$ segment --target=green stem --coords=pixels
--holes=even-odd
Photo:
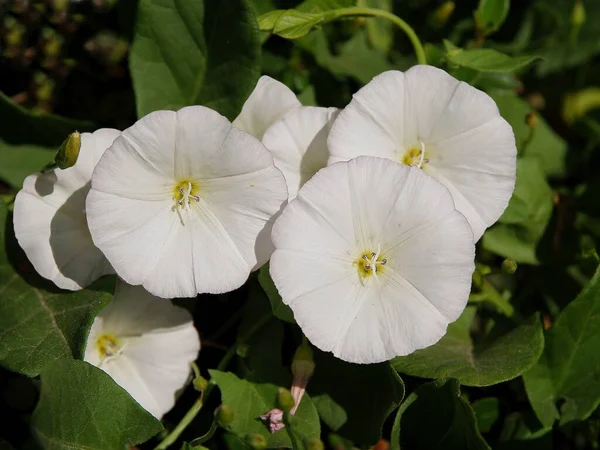
[[[390,21],[402,30],[410,40],[415,52],[417,58],[418,64],[426,64],[426,58],[423,46],[417,35],[411,26],[399,17],[389,12],[379,9],[356,7],[347,8],[337,9],[330,12],[325,20],[325,22],[333,21],[341,17],[379,17]]]
[[[299,447],[295,436],[288,420],[289,416],[288,414],[285,415],[287,416],[284,421],[285,427],[285,429],[290,439],[292,446],[292,450],[299,450]]]
[[[209,429],[205,434],[191,441],[190,444],[193,447],[201,444],[209,440],[214,434],[218,427],[216,421],[213,421],[210,428]]]
[[[215,385],[214,381],[210,380],[206,389],[194,403],[176,427],[168,434],[166,438],[157,445],[154,450],[165,450],[177,440],[181,434],[198,414],[211,392]],[[229,363],[236,353],[238,347],[243,344],[248,340],[274,317],[270,313],[255,323],[255,324],[244,336],[240,337],[236,343],[231,346],[218,365],[217,370],[222,371],[226,369]]]

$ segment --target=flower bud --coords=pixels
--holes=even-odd
[[[207,388],[208,382],[205,378],[201,376],[197,376],[193,381],[193,385],[196,390],[200,392],[204,392]]]
[[[448,21],[453,13],[456,6],[454,1],[446,1],[433,11],[430,16],[428,22],[431,27],[435,29],[439,29],[445,26]]]
[[[76,131],[70,134],[67,138],[61,145],[55,157],[55,163],[60,169],[64,169],[74,166],[78,158],[81,146],[81,136],[79,132]]]
[[[295,352],[292,364],[292,372],[295,377],[310,378],[314,372],[315,365],[312,350],[310,346],[305,339]]]
[[[572,10],[570,19],[573,26],[580,26],[585,23],[586,19],[586,13],[585,8],[581,0],[577,0],[574,5]]]
[[[305,442],[305,446],[306,450],[324,450],[325,448],[323,441],[317,438],[312,439],[308,440]]]
[[[503,272],[509,275],[511,275],[515,273],[518,267],[517,262],[511,259],[505,259],[502,263],[502,268]]]
[[[285,412],[288,412],[293,409],[295,405],[295,401],[290,391],[287,389],[280,387],[277,392],[277,404],[278,408]]]
[[[215,420],[219,426],[223,428],[227,428],[233,422],[234,418],[234,413],[231,407],[225,404],[223,404],[216,408],[214,412],[214,416]]]
[[[263,436],[259,434],[249,434],[246,438],[246,443],[252,448],[256,450],[262,450],[266,448],[267,446],[267,442],[264,436]]]
[[[535,129],[539,123],[539,119],[537,113],[531,111],[526,115],[525,122],[529,128]]]

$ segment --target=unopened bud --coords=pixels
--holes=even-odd
[[[295,352],[291,367],[294,377],[310,378],[314,372],[315,366],[312,349],[305,339]]]
[[[234,413],[231,407],[225,404],[223,404],[216,408],[214,412],[214,416],[215,420],[219,426],[223,428],[227,428],[233,422],[234,418]]]
[[[305,442],[305,446],[306,450],[324,450],[325,447],[323,441],[317,438],[312,439],[308,440]]]
[[[259,434],[249,434],[246,438],[246,443],[252,448],[256,450],[262,450],[266,448],[267,446],[267,441],[265,437]]]
[[[449,20],[456,6],[454,1],[446,1],[433,11],[430,16],[428,21],[430,26],[435,29],[439,29],[445,26]]]
[[[509,275],[510,275],[514,274],[517,270],[518,267],[517,262],[511,259],[505,259],[502,263],[502,268],[503,272]]]
[[[285,412],[289,412],[295,405],[295,401],[290,391],[287,389],[280,387],[277,392],[277,404],[278,408]]]
[[[74,166],[78,158],[81,146],[81,136],[79,132],[76,131],[70,134],[60,147],[55,158],[56,165],[61,169],[65,169]]]
[[[200,392],[204,392],[208,386],[208,382],[205,378],[201,376],[197,376],[193,381],[193,385],[196,390]]]
[[[529,128],[535,129],[537,126],[539,122],[539,118],[536,112],[531,111],[526,115],[525,122]]]
[[[586,13],[585,8],[581,0],[577,0],[574,5],[571,14],[571,24],[574,26],[580,26],[585,23],[586,19]]]

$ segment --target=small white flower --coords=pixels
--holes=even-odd
[[[53,281],[61,289],[79,290],[103,275],[113,273],[111,266],[99,249],[95,247],[90,235],[86,219],[85,200],[90,188],[90,182],[94,168],[105,151],[121,132],[113,129],[100,129],[93,133],[82,133],[80,152],[75,166],[62,170],[57,168],[49,172],[30,175],[25,180],[22,188],[16,196],[14,207],[14,224],[16,238],[39,275]]]
[[[336,163],[320,171],[304,185],[276,221],[271,235],[276,248],[270,263],[271,274],[285,304],[290,306],[297,322],[309,340],[321,350],[330,351],[338,358],[355,363],[372,363],[384,361],[432,345],[444,335],[448,324],[458,318],[467,303],[474,266],[474,247],[472,231],[464,216],[455,210],[451,195],[443,185],[417,168],[410,168],[383,158],[361,157],[345,162]]]
[[[301,106],[301,104],[293,92],[286,86],[280,82],[267,76],[262,76],[259,80],[254,90],[244,104],[241,112],[233,122],[233,126],[252,135],[261,141],[265,131],[274,123],[290,111]]]
[[[510,125],[500,116],[496,104],[488,95],[452,77],[442,70],[429,66],[415,66],[406,72],[388,71],[378,76],[355,94],[352,101],[340,114],[332,127],[328,142],[331,155],[329,162],[343,161],[362,155],[385,157],[405,164],[419,167],[448,187],[454,199],[457,208],[470,221],[476,242],[484,231],[498,219],[506,207],[514,189],[516,173],[516,149],[514,136]]]
[[[327,138],[333,121],[339,112],[337,108],[309,107],[296,108],[288,113],[281,119],[274,123],[264,134],[263,143],[272,154],[276,165],[282,172],[286,180],[290,200],[296,196],[299,188],[319,170],[327,165],[329,154],[327,147]]]
[[[270,230],[273,218],[287,198],[287,189],[281,172],[274,166],[272,156],[257,139],[233,127],[227,119],[206,107],[192,106],[176,111],[157,111],[146,116],[124,131],[98,163],[92,178],[92,187],[87,200],[88,222],[94,243],[102,250],[119,276],[132,285],[142,285],[152,294],[165,298],[192,297],[199,293],[223,293],[237,288],[245,282],[251,270],[265,263],[271,254]]]
[[[117,285],[114,298],[99,314],[94,321],[87,341],[84,360],[104,370],[144,408],[159,419],[175,405],[175,393],[184,386],[190,375],[190,363],[196,360],[200,349],[200,341],[191,316],[187,310],[175,306],[169,301],[155,297],[140,287],[131,286],[119,281]]]

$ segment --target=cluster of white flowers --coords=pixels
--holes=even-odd
[[[187,312],[159,299],[228,292],[242,286],[251,272],[270,260],[270,272],[285,304],[290,306],[299,325],[312,344],[349,362],[376,363],[434,344],[443,336],[448,324],[458,318],[467,303],[474,266],[474,245],[486,229],[497,220],[507,205],[515,183],[516,151],[513,133],[489,96],[434,67],[416,66],[404,73],[392,71],[381,74],[359,91],[344,109],[302,106],[290,89],[268,77],[262,77],[234,123],[204,106],[150,113],[123,132],[105,129],[83,134],[80,156],[73,168],[28,176],[14,204],[15,234],[37,271],[64,289],[79,290],[104,274],[116,273],[120,279],[114,301],[97,317],[88,340],[86,360],[104,369],[149,411],[159,418],[172,406],[175,392],[183,386],[199,350],[198,336]]]

